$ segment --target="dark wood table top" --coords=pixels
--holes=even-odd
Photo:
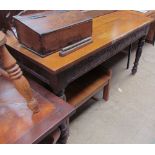
[[[34,91],[34,95],[39,103],[40,110],[39,113],[37,113],[33,115],[31,110],[26,106],[26,102],[24,98],[19,94],[12,83],[11,83],[7,80],[1,77],[0,78],[0,143],[33,143],[37,143],[39,142],[58,127],[62,122],[70,116],[74,111],[72,106],[66,103],[62,100],[35,82],[31,80],[30,81],[31,87],[32,87]],[[42,95],[39,94],[41,93]]]
[[[26,49],[22,47],[19,43],[16,38],[11,35],[7,34],[7,45],[15,49],[19,52],[31,59],[51,72],[55,73],[63,70],[68,67],[73,65],[81,60],[82,60],[96,52],[96,51],[106,47],[111,44],[112,44],[128,34],[147,24],[149,24],[152,20],[152,19],[141,15],[139,12],[131,11],[118,11],[102,16],[93,19],[93,42],[87,46],[83,47],[76,51],[64,57],[60,57],[58,52],[55,53],[43,58],[40,57]]]

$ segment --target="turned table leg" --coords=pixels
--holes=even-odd
[[[59,140],[56,142],[59,144],[66,144],[69,136],[69,118],[68,118],[60,125],[59,129],[60,127],[61,134]],[[53,91],[56,95],[65,101],[66,101],[65,89],[62,89],[62,90],[58,92],[54,90]]]
[[[59,139],[57,143],[60,144],[66,144],[69,136],[69,118],[63,122],[60,126],[61,134]]]
[[[130,56],[131,58],[130,54],[131,56],[132,44],[130,44],[128,51],[128,57],[127,64],[127,68],[125,69],[129,69],[130,63]]]
[[[143,37],[139,40],[138,47],[136,52],[136,56],[133,68],[132,69],[132,74],[134,75],[137,71],[139,60],[141,56],[142,52],[142,49],[144,45],[145,41],[145,36]]]
[[[58,141],[60,137],[61,133],[60,128],[57,128],[56,130],[51,133],[51,134],[46,137],[40,142],[38,143],[41,144],[56,144]]]
[[[11,55],[5,46],[6,40],[5,36],[1,31],[0,34],[0,56],[2,60],[2,64],[4,69],[8,74],[8,76],[13,84],[14,84],[19,93],[26,99],[27,103],[27,105],[33,112],[34,113],[38,112],[39,110],[38,104],[36,100],[33,96],[31,88],[28,81],[27,80],[23,75],[21,70],[19,66],[16,62],[15,58]]]
[[[69,136],[69,118],[63,122],[60,126],[59,129],[60,127],[61,134],[59,140],[56,142],[59,144],[66,144]],[[65,101],[66,101],[66,99],[65,90],[63,90],[58,93],[56,93],[56,95]]]
[[[56,129],[52,134],[52,135],[47,136],[45,139],[40,142],[40,144],[66,144],[69,136],[69,119],[65,120],[59,127],[59,128]]]

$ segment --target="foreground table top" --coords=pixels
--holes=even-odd
[[[101,16],[93,19],[93,43],[90,44],[64,57],[60,57],[58,52],[55,53],[43,58],[40,57],[26,49],[21,46],[18,42],[16,38],[11,35],[7,34],[7,45],[8,45],[24,55],[29,57],[29,59],[37,63],[43,67],[51,72],[55,73],[63,70],[68,67],[73,65],[91,55],[105,47],[110,45],[117,41],[126,35],[143,26],[149,24],[152,20],[153,19],[147,17],[141,16],[141,14],[137,12],[131,11],[116,11],[116,12]]]
[[[12,83],[11,83],[7,80],[1,77],[0,80],[0,143],[33,143],[37,143],[39,142],[48,135],[52,132],[66,119],[74,112],[73,107],[69,105],[63,101],[38,84],[31,80],[31,82],[30,80],[31,86],[34,90],[34,95],[38,102],[39,102],[40,112],[33,115],[31,110],[27,108],[25,99],[19,94],[15,88]],[[42,96],[46,96],[46,98],[44,97]],[[38,94],[41,93],[42,95]]]

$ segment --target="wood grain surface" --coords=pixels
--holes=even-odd
[[[44,58],[42,58],[22,47],[18,42],[13,36],[8,34],[7,38],[8,40],[7,44],[11,47],[22,53],[24,55],[26,55],[35,62],[39,63],[47,69],[51,71],[52,72],[57,72],[66,68],[71,65],[73,65],[81,60],[82,60],[91,55],[98,50],[104,48],[109,45],[112,44],[131,32],[145,25],[151,23],[152,19],[147,17],[141,16],[141,14],[137,12],[131,11],[116,11],[116,12],[101,16],[93,19],[93,43],[81,48],[78,50],[64,57],[60,57],[58,52],[55,53]]]
[[[18,92],[12,83],[5,79],[1,77],[0,78],[0,143],[37,143],[39,142],[58,127],[64,120],[65,119],[69,117],[73,111],[73,108],[41,86],[32,80],[30,81],[31,85],[36,91],[32,91],[39,104],[40,111],[37,113],[33,115],[32,111],[26,106],[26,101]],[[38,92],[42,93],[42,95],[41,96]]]

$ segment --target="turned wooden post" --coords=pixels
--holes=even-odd
[[[132,69],[132,73],[133,75],[136,74],[138,66],[139,61],[141,56],[143,47],[145,43],[145,40],[146,36],[143,36],[143,37],[139,39],[138,47],[136,52],[136,56],[133,68]]]
[[[39,110],[38,104],[36,100],[33,96],[32,93],[32,89],[30,87],[29,83],[25,77],[23,75],[21,70],[19,66],[16,62],[15,58],[11,55],[5,46],[6,40],[5,34],[1,32],[0,33],[0,56],[2,60],[2,64],[4,69],[4,72],[1,68],[1,74],[7,76],[7,73],[9,78],[15,86],[19,93],[26,99],[27,103],[27,105],[33,112],[34,113],[38,112]]]

